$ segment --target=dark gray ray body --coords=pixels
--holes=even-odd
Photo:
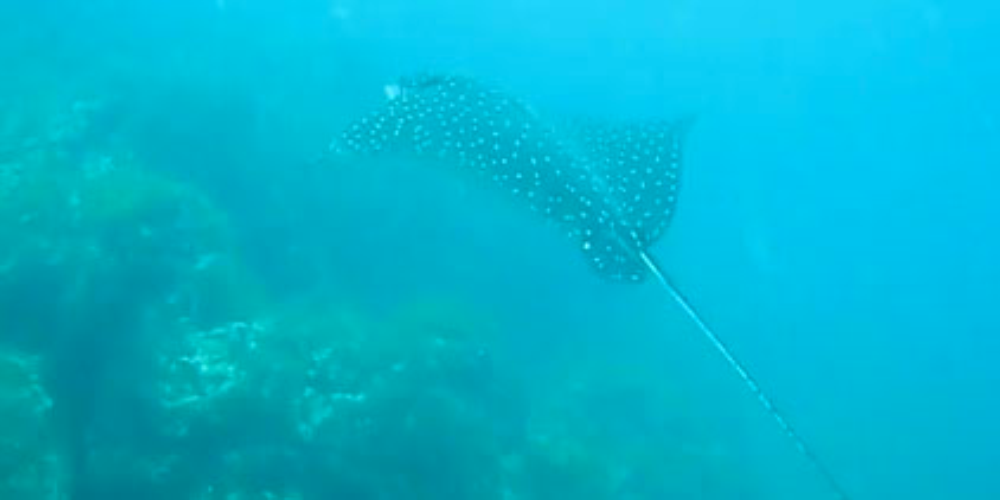
[[[342,153],[373,154],[392,151],[442,160],[483,177],[486,181],[562,227],[576,242],[593,269],[606,279],[640,281],[649,271],[637,254],[656,241],[669,222],[675,206],[682,135],[686,126],[670,123],[615,126],[597,123],[548,121],[519,100],[467,78],[451,76],[421,76],[403,81],[384,107],[353,124],[333,147]]]

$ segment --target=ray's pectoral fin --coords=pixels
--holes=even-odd
[[[580,248],[589,266],[602,279],[615,282],[640,282],[646,277],[648,270],[639,255],[640,249],[619,236],[615,232],[605,229],[593,232],[590,236],[580,238]]]
[[[620,168],[616,178],[616,189],[614,197],[620,201],[621,216],[623,223],[635,236],[643,249],[655,243],[667,228],[676,209],[680,173],[682,162],[682,143],[686,127],[680,128],[673,124],[658,124],[649,126],[632,126],[629,134],[630,140],[616,152]]]
[[[684,140],[693,122],[693,117],[686,117],[677,121],[619,125],[577,124],[572,128],[573,141],[578,152],[587,158],[596,180],[602,184],[615,210],[615,224],[600,231],[594,231],[590,241],[583,240],[582,248],[593,268],[603,277],[615,280],[641,281],[648,270],[640,254],[655,243],[668,227],[676,208]]]

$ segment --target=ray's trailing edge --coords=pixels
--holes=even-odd
[[[547,119],[522,101],[470,78],[450,75],[425,74],[407,78],[386,88],[387,102],[383,107],[352,124],[330,148],[333,155],[357,154],[368,155],[391,152],[439,160],[473,174],[557,225],[578,245],[594,273],[610,281],[640,282],[651,275],[680,306],[751,391],[769,415],[842,500],[850,499],[843,487],[762,390],[756,381],[692,306],[648,252],[668,226],[676,207],[683,141],[694,119],[626,124]]]

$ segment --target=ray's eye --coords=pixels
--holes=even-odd
[[[387,99],[391,101],[398,98],[402,96],[403,92],[403,87],[399,84],[388,84],[384,86],[384,92]]]

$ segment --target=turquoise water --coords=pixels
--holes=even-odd
[[[994,302],[1000,297],[994,167],[1000,158],[1000,71],[993,59],[1000,8],[984,2],[848,2],[815,7],[797,2],[530,2],[239,0],[36,2],[11,0],[0,5],[0,239],[0,498],[695,499],[820,499],[836,497],[680,309],[653,281],[637,285],[604,282],[589,269],[578,247],[528,212],[442,168],[399,158],[331,162],[324,154],[343,128],[385,101],[384,85],[418,70],[475,75],[551,114],[631,121],[699,116],[686,141],[677,215],[652,252],[701,314],[734,351],[851,498],[1000,499],[994,468],[1000,461],[995,356],[1000,350]]]

